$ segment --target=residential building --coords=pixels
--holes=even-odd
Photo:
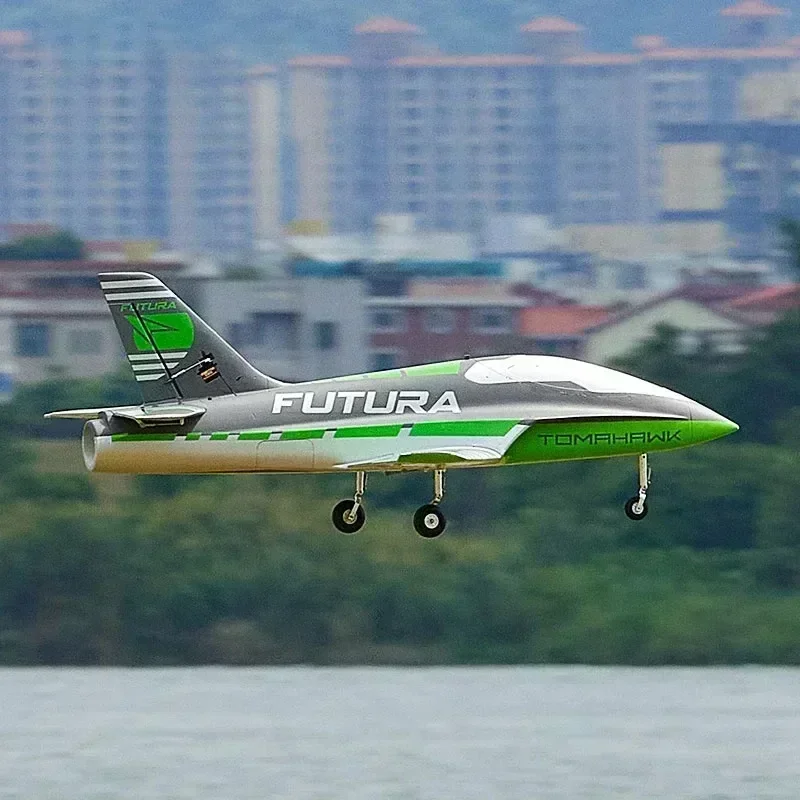
[[[755,324],[760,325],[770,324],[786,313],[800,309],[800,284],[795,283],[768,287],[735,298],[727,304],[728,308]]]
[[[713,287],[684,287],[615,315],[585,331],[584,358],[594,363],[606,364],[633,351],[650,337],[659,325],[668,325],[680,331],[682,344],[687,354],[707,348],[721,355],[737,354],[746,347],[745,338],[752,325],[747,319],[725,306],[725,301],[736,295],[736,290],[720,290]],[[741,295],[745,292],[740,287],[737,294]]]
[[[800,105],[791,117],[721,123],[717,125],[687,124],[665,127],[662,132],[663,147],[681,149],[686,167],[674,187],[670,217],[704,214],[707,221],[724,224],[728,232],[731,254],[739,259],[750,260],[774,256],[782,246],[779,225],[783,218],[800,218]],[[708,195],[714,193],[714,201],[709,200],[702,213],[695,210],[699,198]],[[791,74],[800,98],[800,71]]]
[[[232,254],[251,249],[255,235],[274,235],[279,219],[278,185],[279,178],[277,76],[267,67],[248,72],[244,63],[232,53],[181,54],[168,49],[156,26],[125,16],[99,20],[88,29],[78,25],[56,29],[43,24],[35,33],[0,30],[0,223],[48,222],[91,239],[154,239],[187,249]]]
[[[181,274],[186,267],[180,262],[146,262],[82,260],[74,261],[0,261],[0,372],[20,383],[37,382],[58,374],[84,378],[96,377],[118,370],[124,366],[124,356],[118,335],[97,281],[97,273],[104,272],[147,270],[174,284],[174,277]]]
[[[687,168],[684,151],[662,147],[660,126],[690,123],[716,124],[739,119],[763,83],[794,71],[799,62],[798,40],[788,39],[785,11],[760,0],[742,0],[722,10],[720,39],[716,47],[676,48],[659,36],[639,36],[631,53],[595,53],[585,47],[585,29],[560,17],[540,17],[521,27],[514,53],[482,55],[443,55],[427,43],[420,28],[395,19],[375,18],[357,27],[348,54],[302,57],[290,61],[290,106],[297,171],[297,218],[340,233],[367,230],[375,213],[411,213],[422,229],[479,232],[492,214],[545,214],[561,225],[639,224],[659,220],[703,225],[723,203],[725,186],[706,170],[707,188],[687,205],[674,198]],[[719,240],[718,232],[705,230],[694,235]]]
[[[585,306],[577,304],[559,304],[561,305],[531,307],[523,310],[520,321],[520,334],[530,342],[526,351],[583,359],[587,332],[606,321],[613,316],[612,310],[601,306]]]
[[[363,282],[358,278],[334,277],[309,277],[258,281],[217,279],[192,280],[187,299],[209,324],[260,370],[276,378],[289,381],[306,380],[367,371],[369,342]]]
[[[522,352],[527,343],[518,333],[520,316],[529,303],[526,298],[514,295],[504,283],[480,280],[452,282],[418,280],[409,282],[402,295],[372,296],[366,299],[370,334],[370,369],[385,369],[462,358],[467,354],[475,356]]]

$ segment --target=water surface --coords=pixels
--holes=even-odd
[[[192,798],[198,800],[260,798],[387,800],[576,800],[580,798],[670,798],[714,800],[800,799],[800,670],[755,668],[711,669],[544,668],[315,668],[122,670],[0,669],[0,798],[83,800]]]

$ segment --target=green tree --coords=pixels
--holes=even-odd
[[[59,231],[54,233],[35,236],[24,237],[5,245],[0,246],[0,260],[70,260],[79,259],[84,256],[84,246],[81,240],[68,231]]]

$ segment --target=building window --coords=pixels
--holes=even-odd
[[[370,369],[373,371],[380,371],[392,369],[398,366],[399,362],[399,351],[380,351],[373,351],[370,355]]]
[[[102,336],[99,330],[88,329],[77,329],[69,332],[68,339],[68,352],[75,355],[95,355],[102,352]]]
[[[385,333],[403,332],[406,327],[406,319],[404,311],[397,309],[381,309],[372,312],[372,332]]]
[[[314,323],[314,336],[315,346],[318,350],[327,351],[335,349],[338,344],[338,332],[336,322],[324,321]]]
[[[19,323],[16,328],[16,355],[23,357],[45,357],[50,355],[51,345],[51,335],[50,326],[45,323]]]
[[[482,309],[478,309],[473,312],[473,330],[485,333],[506,333],[511,331],[512,327],[512,318],[509,309],[487,308]]]
[[[455,329],[456,315],[454,309],[448,309],[440,308],[428,310],[425,316],[425,330],[430,333],[441,334],[449,334]]]

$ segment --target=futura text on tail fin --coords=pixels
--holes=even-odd
[[[99,274],[100,284],[123,344],[128,360],[146,403],[168,400],[212,397],[268,388],[278,383],[255,369],[158,278],[144,272],[117,272]]]

